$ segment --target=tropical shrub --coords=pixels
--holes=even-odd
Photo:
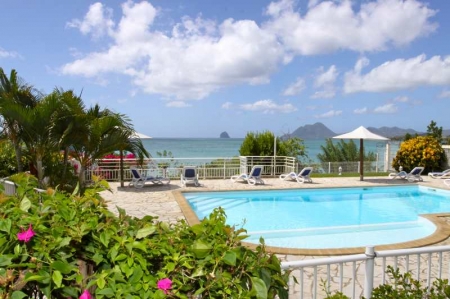
[[[253,251],[240,243],[246,237],[243,229],[236,230],[225,223],[226,217],[222,209],[216,210],[199,224],[190,227],[183,221],[170,225],[149,216],[139,219],[128,216],[121,208],[117,216],[108,210],[98,192],[108,187],[105,181],[97,181],[95,186],[85,190],[83,196],[77,195],[77,189],[72,195],[49,189],[44,193],[36,192],[37,179],[30,175],[21,174],[11,178],[19,186],[17,196],[7,197],[0,192],[0,298],[89,298],[88,292],[98,298],[272,298],[287,298],[287,272],[282,274],[279,260],[275,255],[266,253],[263,242]]]
[[[322,153],[317,155],[317,158],[322,162],[340,162],[347,161],[345,162],[360,161],[360,153],[359,149],[353,140],[346,142],[343,139],[336,143],[334,143],[332,138],[326,139],[326,144],[321,146]],[[364,161],[375,161],[376,157],[375,153],[369,152],[364,154]]]
[[[425,167],[424,173],[434,170],[440,169],[446,161],[446,155],[439,142],[435,138],[428,136],[419,136],[402,142],[396,156],[393,160],[392,165],[397,171],[401,165],[405,171],[411,171],[414,167],[419,166]]]
[[[17,166],[16,157],[12,144],[7,140],[0,140],[0,177],[7,177],[15,173],[17,173]],[[23,163],[26,163],[26,159],[24,157],[23,159]]]
[[[276,143],[276,156],[286,156],[301,157],[306,156],[305,147],[302,139],[296,137],[284,140],[279,139],[278,137],[275,141],[275,136],[271,131],[266,131],[261,133],[257,133],[249,132],[244,139],[239,150],[240,156],[273,156],[275,151],[274,147]]]

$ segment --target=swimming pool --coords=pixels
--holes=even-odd
[[[250,237],[244,241],[257,244],[261,235],[268,246],[291,248],[319,249],[326,248],[342,248],[399,243],[423,238],[433,234],[437,227],[430,221],[418,215],[423,214],[450,213],[450,195],[449,191],[415,185],[411,186],[348,188],[302,189],[251,191],[207,192],[185,193],[183,195],[200,220],[206,217],[217,207],[222,207],[226,210],[228,224],[246,228]]]

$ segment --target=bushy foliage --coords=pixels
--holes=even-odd
[[[428,136],[419,136],[402,142],[396,156],[393,160],[392,164],[394,168],[398,170],[401,165],[407,173],[417,166],[421,166],[425,167],[424,173],[434,170],[440,169],[446,160],[446,155],[439,142],[435,138]]]
[[[302,139],[296,137],[284,140],[279,139],[278,137],[275,141],[275,136],[271,131],[266,131],[261,133],[257,133],[249,132],[244,139],[239,150],[240,156],[273,156],[275,151],[274,147],[276,142],[276,156],[291,156],[293,157],[306,156],[305,147]]]
[[[170,225],[148,216],[139,219],[128,216],[121,208],[117,217],[105,208],[104,202],[97,192],[107,187],[106,182],[99,181],[93,189],[87,189],[83,196],[66,194],[50,189],[45,193],[36,193],[37,179],[28,175],[19,175],[13,178],[19,186],[17,196],[7,197],[0,193],[0,298],[77,298],[87,290],[97,298],[194,298],[198,296],[202,298],[287,298],[287,273],[282,274],[278,258],[274,255],[266,253],[264,245],[260,244],[255,251],[241,245],[246,232],[226,225],[224,210],[217,210],[199,224],[190,227],[183,221]]]
[[[7,177],[15,173],[17,173],[17,167],[16,158],[12,144],[7,140],[0,140],[0,177]],[[23,158],[23,162],[27,162]]]
[[[393,266],[388,266],[386,272],[389,276],[391,282],[379,286],[373,289],[371,296],[372,299],[405,299],[416,298],[439,299],[443,299],[450,298],[450,287],[447,279],[444,280],[438,279],[434,281],[431,287],[423,286],[420,281],[414,279],[411,273],[408,272],[401,274],[398,268],[394,270]],[[328,293],[326,299],[350,299],[340,292],[332,293]]]
[[[360,153],[359,149],[353,140],[347,141],[341,140],[335,144],[332,139],[326,139],[326,144],[321,146],[322,153],[317,155],[317,158],[322,162],[341,162],[345,161],[349,162],[354,161],[360,161]],[[375,161],[376,157],[375,153],[369,152],[364,154],[364,161]]]

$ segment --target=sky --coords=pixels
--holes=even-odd
[[[301,126],[321,122],[337,133],[345,133],[362,125],[368,127],[396,126],[424,132],[432,120],[445,129],[450,129],[450,1],[394,0],[335,1],[307,0],[238,0],[216,1],[206,0],[102,1],[55,1],[0,0],[0,66],[8,75],[13,68],[24,81],[46,94],[58,87],[81,95],[86,106],[99,105],[127,116],[132,122],[136,131],[154,137],[218,137],[224,130],[233,138],[242,138],[249,132],[271,131],[276,135],[288,134]]]

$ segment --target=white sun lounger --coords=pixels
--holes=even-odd
[[[254,165],[249,174],[242,173],[242,174],[232,176],[230,181],[235,182],[241,180],[246,182],[251,185],[260,184],[264,185],[265,184],[261,177],[263,168],[263,166],[259,165]]]
[[[164,183],[169,184],[170,182],[170,178],[159,177],[143,175],[140,173],[136,167],[130,167],[130,169],[132,176],[132,180],[129,184],[129,186],[133,186],[136,188],[143,188],[146,182],[150,182],[154,184],[162,185]]]
[[[445,179],[449,179],[450,177],[450,169],[448,169],[442,172],[432,172],[428,173],[428,177],[429,176],[432,178]]]
[[[185,187],[188,184],[193,184],[196,186],[200,186],[197,170],[198,169],[194,166],[184,166],[181,175],[181,185]]]
[[[397,173],[391,173],[389,174],[389,178],[394,179],[400,178],[401,179],[405,179],[409,181],[410,182],[419,181],[423,181],[423,179],[421,177],[421,173],[423,172],[424,168],[425,167],[415,167],[412,171],[408,173],[404,171],[401,171]]]
[[[295,180],[300,183],[304,183],[307,182],[312,183],[312,180],[310,176],[313,170],[313,167],[304,167],[299,173],[291,172],[287,174],[281,174],[279,178],[282,180]]]

